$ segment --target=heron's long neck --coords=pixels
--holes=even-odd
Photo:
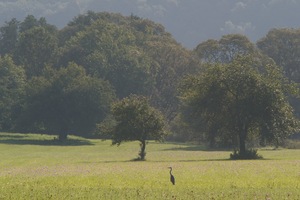
[[[171,171],[172,173],[172,168],[170,168],[170,175],[172,175],[172,174]]]

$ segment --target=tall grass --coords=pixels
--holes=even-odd
[[[136,142],[125,143],[118,147],[111,145],[110,141],[88,140],[76,137],[71,137],[71,142],[64,144],[60,144],[53,140],[53,137],[45,135],[34,135],[6,134],[2,133],[0,137],[0,199],[300,199],[300,150],[289,150],[285,149],[277,150],[265,149],[258,152],[266,159],[260,160],[234,161],[228,160],[230,152],[226,151],[207,151],[199,146],[174,143],[161,143],[149,142],[146,148],[147,156],[145,162],[136,162],[130,161],[137,156],[140,145]],[[173,171],[176,181],[176,186],[172,185],[169,180],[169,166],[173,166]]]

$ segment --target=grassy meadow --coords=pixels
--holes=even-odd
[[[111,146],[110,141],[90,140],[72,136],[66,144],[61,144],[57,141],[53,140],[53,136],[26,134],[14,134],[0,133],[0,199],[106,199],[216,199],[300,199],[300,150],[279,149],[281,150],[262,149],[257,152],[265,158],[261,160],[254,160],[234,161],[228,160],[230,151],[207,151],[199,146],[174,143],[161,143],[149,142],[146,148],[147,153],[145,162],[130,161],[136,158],[139,150],[139,143],[135,142],[124,143],[120,146]],[[176,185],[170,184],[168,166],[173,166],[173,174],[176,180]]]

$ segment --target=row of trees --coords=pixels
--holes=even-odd
[[[178,101],[176,97],[176,86],[182,76],[188,72],[196,69],[196,61],[190,52],[177,43],[164,29],[164,27],[151,21],[134,16],[125,17],[118,14],[88,12],[87,14],[78,16],[65,27],[59,31],[55,26],[48,24],[44,18],[38,19],[30,15],[21,22],[13,19],[0,28],[0,51],[2,60],[8,60],[10,64],[9,70],[15,71],[15,68],[19,70],[22,77],[20,85],[15,85],[19,98],[9,96],[8,101],[17,108],[11,109],[4,102],[3,107],[9,111],[1,123],[2,131],[34,132],[60,135],[59,139],[63,140],[67,138],[67,134],[75,134],[85,136],[95,136],[97,124],[102,122],[108,116],[112,102],[127,97],[131,94],[135,94],[148,97],[150,104],[162,111],[170,122],[178,110]],[[8,90],[9,86],[2,86]],[[9,67],[5,63],[4,68]],[[16,78],[14,74],[10,74]]]
[[[87,136],[99,135],[112,138],[115,144],[119,144],[123,141],[136,139],[141,142],[140,158],[144,158],[145,139],[154,139],[161,140],[165,134],[164,127],[172,131],[169,137],[175,139],[186,138],[209,141],[212,146],[224,144],[238,145],[243,154],[246,150],[246,141],[258,137],[263,145],[270,141],[279,143],[280,139],[298,131],[298,122],[293,113],[293,107],[299,114],[299,101],[292,95],[297,96],[298,87],[291,82],[299,82],[300,73],[298,69],[300,50],[299,40],[300,34],[298,30],[282,29],[273,29],[255,45],[242,35],[225,35],[219,40],[209,40],[200,44],[192,51],[185,49],[172,38],[162,25],[132,15],[127,17],[118,14],[89,12],[75,18],[64,28],[58,29],[43,18],[37,19],[33,16],[28,16],[21,22],[13,19],[0,28],[0,125],[1,131],[33,132],[59,135],[60,140],[66,139],[68,134]],[[145,111],[135,117],[126,106],[133,104],[140,105]],[[129,124],[121,120],[130,120]]]

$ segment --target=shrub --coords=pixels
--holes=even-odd
[[[251,159],[261,159],[262,157],[262,156],[258,154],[256,149],[248,149],[250,150],[245,150],[247,151],[243,154],[239,153],[241,152],[237,150],[232,151],[234,152],[230,154],[230,159],[232,160],[236,160]]]
[[[293,149],[300,149],[300,140],[296,139],[298,140],[294,139],[295,140],[288,139],[290,140],[286,140],[283,146],[284,148]]]

